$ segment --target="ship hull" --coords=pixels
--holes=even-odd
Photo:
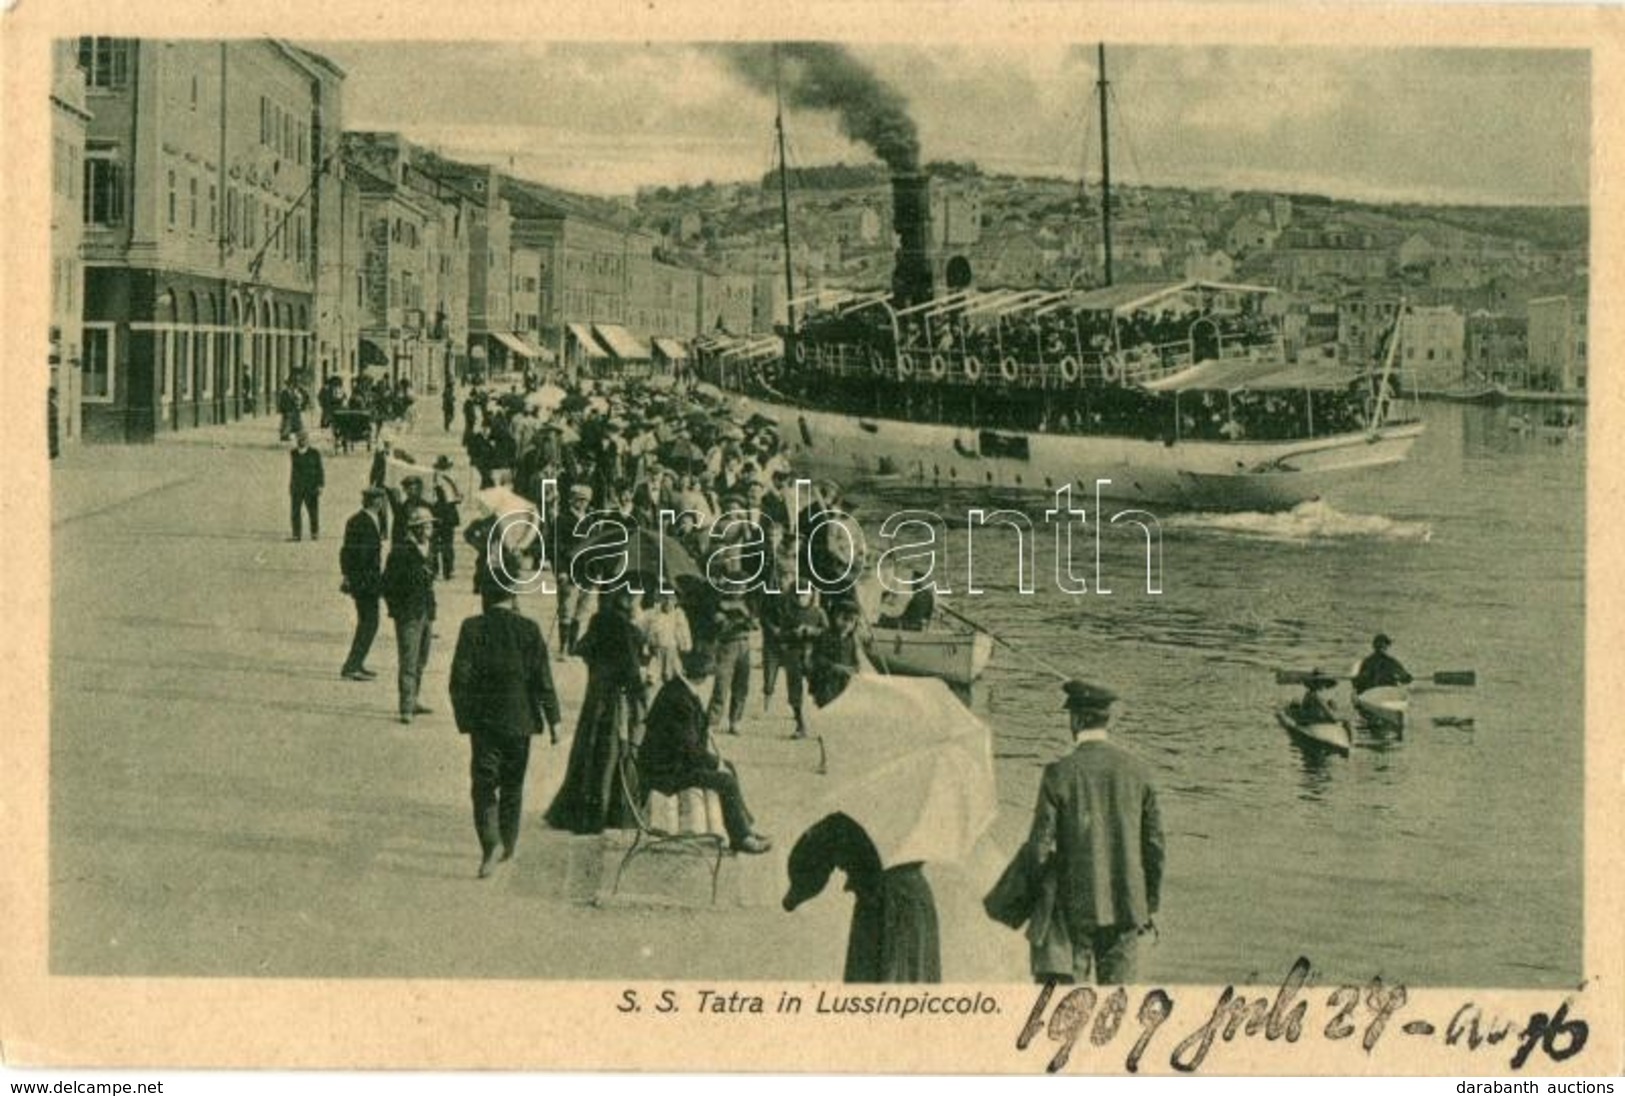
[[[1276,511],[1323,497],[1330,486],[1403,461],[1424,427],[1418,422],[1395,424],[1376,432],[1274,442],[1220,441],[1165,442],[1118,437],[1032,433],[995,434],[964,427],[856,417],[746,397],[747,409],[774,419],[797,469],[847,482],[871,480],[943,491],[1016,491],[1048,496],[1069,483],[1087,499],[1095,494],[1097,480],[1102,499],[1187,510]]]

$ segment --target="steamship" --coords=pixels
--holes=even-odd
[[[1271,511],[1319,498],[1338,483],[1401,463],[1423,430],[1413,399],[1401,398],[1397,320],[1379,363],[1290,362],[1267,305],[1270,287],[1202,281],[1139,285],[1111,283],[1109,151],[1102,118],[1105,284],[1090,289],[976,289],[964,258],[948,259],[940,288],[931,243],[929,178],[912,171],[892,177],[893,222],[898,242],[890,291],[791,297],[790,322],[772,337],[703,340],[698,359],[702,377],[739,396],[748,411],[776,420],[797,467],[844,480],[878,481],[924,489],[1034,492],[1049,496],[1069,483],[1083,495],[1177,509]],[[1100,99],[1107,97],[1102,53]]]

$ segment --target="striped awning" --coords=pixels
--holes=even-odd
[[[567,328],[574,341],[586,357],[595,359],[609,357],[608,352],[598,343],[588,325],[580,323],[568,323]]]
[[[652,340],[655,347],[666,358],[673,361],[686,361],[689,357],[688,351],[681,342],[675,339],[663,337],[656,337]]]
[[[532,343],[516,333],[495,331],[490,334],[512,353],[535,360],[550,362],[555,357],[551,352]]]
[[[625,328],[617,324],[595,323],[592,330],[616,358],[623,360],[635,360],[648,361],[651,356],[649,348],[644,343]]]

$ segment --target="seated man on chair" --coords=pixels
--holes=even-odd
[[[769,837],[754,832],[735,768],[716,752],[709,736],[706,703],[700,698],[715,670],[714,657],[708,646],[699,646],[684,655],[682,672],[665,683],[652,702],[647,717],[645,735],[638,754],[638,766],[645,788],[671,796],[691,787],[714,792],[718,795],[730,844],[735,851],[753,854],[765,853],[772,847]]]

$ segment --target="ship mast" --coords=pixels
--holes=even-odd
[[[1109,286],[1113,284],[1113,271],[1111,221],[1111,190],[1108,97],[1109,85],[1107,78],[1104,45],[1103,41],[1098,47],[1098,84],[1102,163],[1102,218],[1104,273],[1104,285]]]
[[[788,170],[780,78],[780,63],[779,48],[776,43],[773,47],[775,106],[776,110],[775,121],[779,166],[782,241],[784,250],[784,271],[786,300],[787,338],[795,338],[795,313],[789,213],[788,180]]]

